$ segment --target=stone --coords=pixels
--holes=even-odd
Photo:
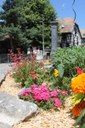
[[[0,122],[0,128],[12,128],[10,125],[3,123]]]
[[[20,99],[15,97],[15,96],[10,95],[3,92],[0,92],[0,122],[5,123],[11,126],[16,124],[30,117],[34,114],[37,114],[39,111],[39,109],[36,104],[32,103],[28,101],[24,101]]]
[[[4,80],[6,76],[6,75],[11,69],[10,64],[8,63],[3,63],[1,64],[0,62],[0,86],[1,84]]]

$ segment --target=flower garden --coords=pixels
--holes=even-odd
[[[41,62],[37,62],[35,56],[33,56],[29,61],[28,57],[24,56],[20,51],[21,50],[17,49],[17,54],[14,54],[10,49],[10,57],[12,64],[11,62],[12,70],[12,76],[16,82],[20,84],[23,90],[18,93],[19,98],[36,103],[40,108],[45,110],[46,111],[50,111],[48,110],[54,109],[55,111],[59,111],[59,109],[64,109],[65,105],[64,104],[68,96],[72,103],[71,104],[72,108],[70,111],[70,112],[72,116],[75,120],[75,128],[77,124],[80,128],[85,128],[85,55],[85,47],[76,47],[72,48],[63,48],[65,49],[58,48],[56,52],[54,53],[53,54],[51,60],[53,64],[53,67],[51,68],[45,68],[44,65],[45,61],[43,59]]]

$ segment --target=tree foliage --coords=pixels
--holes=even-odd
[[[11,33],[11,37],[12,36],[16,39],[19,44],[19,45],[23,45],[23,44],[27,46],[27,47],[31,45],[42,44],[42,32],[44,28],[45,44],[45,45],[49,46],[50,42],[50,22],[55,19],[56,15],[54,9],[50,3],[49,0],[6,0],[2,6],[3,11],[0,12],[0,18],[3,22],[4,25],[0,29],[0,33],[8,34]],[[4,34],[0,34],[2,35]]]

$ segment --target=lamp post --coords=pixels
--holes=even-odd
[[[54,22],[51,22],[50,26],[51,24],[51,53],[55,52],[57,48],[58,39],[57,32],[57,21],[52,21]]]
[[[44,31],[44,16],[42,14],[42,42],[43,54],[44,57],[44,49],[45,51],[44,44],[45,40]]]

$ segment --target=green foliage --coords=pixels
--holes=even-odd
[[[74,123],[75,127],[77,125],[79,125],[79,128],[85,128],[85,108],[82,112],[82,113],[77,119],[75,125]]]
[[[13,71],[13,75],[12,75],[16,82],[21,83],[22,86],[25,87],[23,86],[28,87],[30,87],[31,84],[36,84],[40,85],[40,84],[44,83],[49,86],[49,88],[55,89],[54,88],[58,89],[65,90],[69,91],[70,85],[69,87],[70,83],[70,78],[66,77],[62,76],[64,77],[55,77],[53,73],[52,69],[44,68],[42,65],[42,63],[40,63],[35,60],[30,60],[30,61],[25,59],[17,63],[16,61],[14,65],[12,65]]]
[[[19,28],[19,32],[16,33],[16,36],[13,35],[11,31],[11,34],[14,38],[15,41],[16,39],[20,46],[22,44],[26,46],[27,47],[33,45],[39,44],[40,46],[42,43],[42,31],[44,28],[45,43],[46,46],[49,46],[50,38],[50,22],[55,19],[56,15],[54,9],[50,3],[49,0],[29,0],[6,0],[4,4],[2,6],[3,11],[0,12],[0,19],[3,20],[3,23],[7,30],[11,29],[11,25],[13,25],[13,27],[12,29],[14,30]],[[1,33],[3,33],[3,27],[1,30]],[[4,33],[6,36],[5,30]],[[43,25],[44,22],[44,27]]]
[[[63,65],[62,66],[64,72],[64,76],[68,77],[72,77],[77,73],[75,69],[76,67],[77,66],[85,70],[85,55],[84,57],[85,53],[85,47],[74,47],[70,48],[66,48],[62,49],[63,48],[58,48],[55,53],[54,53],[52,57],[53,57],[52,60],[53,58],[53,62],[55,65],[57,69],[59,66],[59,65]]]
[[[64,74],[64,70],[63,66],[64,68],[63,64],[59,64],[57,68],[59,72],[61,78],[62,78]]]
[[[45,75],[46,77],[46,70],[44,69],[42,69],[42,67],[41,63],[38,62],[34,60],[29,60],[31,61],[27,60],[28,61],[24,60],[22,62],[18,63],[18,65],[14,68],[13,77],[17,83],[18,82],[21,83],[22,86],[29,87],[30,85],[35,83],[36,84],[40,84],[44,82],[46,78]]]
[[[19,48],[17,48],[15,54],[11,49],[10,52],[10,60],[12,63],[13,74],[12,74],[14,79],[15,79],[16,82],[21,83],[22,86],[28,87],[32,84],[36,84],[41,85],[39,84],[44,84],[49,86],[49,88],[53,88],[54,90],[54,88],[63,90],[67,90],[67,91],[69,90],[69,86],[67,85],[70,85],[70,78],[64,76],[63,66],[61,64],[58,66],[59,74],[58,76],[55,76],[55,70],[51,68],[45,68],[44,65],[44,61],[40,62],[37,62],[37,61],[34,55],[31,55],[30,59],[27,59],[29,58],[25,56],[21,53]]]

